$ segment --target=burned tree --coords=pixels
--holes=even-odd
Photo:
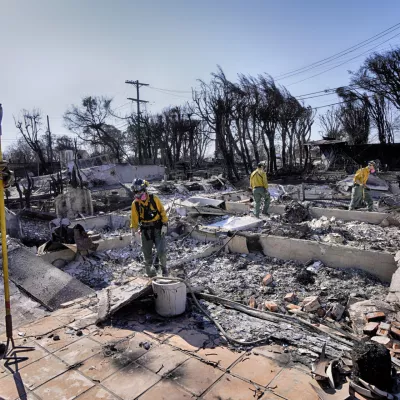
[[[322,136],[330,139],[334,139],[339,140],[343,138],[343,128],[341,123],[340,114],[340,109],[332,107],[333,108],[328,109],[326,113],[322,115],[319,115],[319,122],[322,129]]]
[[[284,98],[281,92],[271,77],[259,76],[258,81],[260,96],[260,101],[257,118],[261,127],[261,136],[264,148],[268,156],[269,166],[268,172],[273,173],[277,171],[276,151],[275,142],[276,134],[281,115],[281,108],[284,102]]]
[[[37,160],[35,152],[32,149],[27,143],[24,138],[19,138],[15,143],[8,146],[4,153],[4,157],[8,162],[13,163],[33,163]]]
[[[111,99],[100,97],[87,97],[83,99],[80,108],[74,105],[64,113],[64,121],[67,128],[76,134],[82,141],[87,143],[92,146],[101,147],[120,163],[127,157],[125,150],[125,133],[121,131],[111,124],[110,120],[113,116],[111,112]]]
[[[373,94],[369,95],[365,92],[361,92],[355,89],[345,88],[339,88],[337,94],[347,102],[350,102],[362,104],[368,110],[371,126],[374,127],[377,131],[379,142],[383,144],[388,143],[394,143],[394,133],[395,127],[392,121],[392,110],[393,106],[391,104],[383,95]]]
[[[350,144],[359,145],[368,143],[371,125],[368,105],[361,99],[352,92],[343,92],[339,91],[338,94],[345,99],[339,110],[339,117],[345,133]]]
[[[366,91],[383,97],[390,101],[396,108],[400,110],[400,48],[399,48],[383,53],[376,53],[366,59],[361,68],[356,72],[352,74],[351,83],[361,88]]]
[[[41,163],[43,171],[47,173],[46,165],[46,161],[44,149],[43,144],[39,135],[42,123],[42,117],[40,111],[34,109],[32,112],[25,110],[22,111],[22,118],[18,119],[18,120],[14,118],[15,125],[21,134],[26,143],[29,147],[35,154],[38,160]]]
[[[221,68],[219,68],[218,72],[213,74],[210,84],[200,81],[200,90],[194,94],[195,109],[198,116],[206,122],[211,130],[215,133],[215,153],[216,157],[222,155],[225,168],[229,179],[239,179],[239,176],[235,154],[238,149],[237,144],[234,139],[230,127],[233,118],[232,114],[234,99],[234,91],[232,90],[232,85],[226,78]]]

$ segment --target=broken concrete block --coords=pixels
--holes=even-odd
[[[389,331],[391,326],[391,324],[390,323],[382,322],[379,324],[379,328],[385,330]]]
[[[317,310],[321,307],[318,296],[309,296],[303,300],[303,307],[304,311],[308,312],[312,312]]]
[[[397,339],[400,339],[400,329],[397,328],[393,326],[391,326],[390,331],[393,337]]]
[[[390,223],[386,217],[379,225],[383,227],[387,227],[390,226]]]
[[[330,243],[335,243],[342,244],[344,243],[344,239],[340,234],[336,233],[330,233],[324,237],[323,240],[324,241]]]
[[[371,338],[371,341],[373,341],[377,343],[381,344],[388,348],[391,348],[392,346],[392,341],[389,337],[381,336],[375,336]]]
[[[267,274],[263,279],[263,281],[262,282],[264,286],[268,286],[268,285],[272,284],[273,280],[273,278],[271,274]]]
[[[265,308],[270,311],[272,312],[276,312],[278,311],[278,307],[276,303],[270,301],[266,301],[265,304]]]
[[[249,300],[249,307],[254,308],[256,308],[256,302],[254,296],[251,296]]]
[[[284,300],[290,303],[292,303],[297,300],[297,297],[295,293],[287,293],[289,294],[285,295]]]
[[[395,340],[393,340],[393,349],[396,350],[400,350],[400,342]]]
[[[390,331],[380,328],[379,328],[377,332],[377,335],[380,336],[388,336],[389,332]]]
[[[368,322],[377,322],[385,320],[386,316],[385,313],[381,312],[374,312],[366,314],[366,318]]]
[[[331,312],[331,316],[336,320],[340,320],[345,310],[345,307],[339,303],[335,303]]]
[[[300,306],[293,304],[288,304],[286,307],[287,310],[300,310],[301,308]]]
[[[377,322],[369,322],[364,326],[363,330],[363,334],[364,333],[368,335],[373,335],[377,332],[379,325],[379,323]]]
[[[391,324],[395,327],[400,329],[400,323],[396,321],[391,321]]]

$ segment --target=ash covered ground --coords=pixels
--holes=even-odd
[[[395,226],[386,227],[359,222],[345,222],[334,218],[329,219],[325,217],[310,220],[299,223],[287,223],[283,221],[281,216],[276,215],[265,222],[264,226],[258,229],[258,232],[273,235],[331,243],[341,244],[356,248],[391,252],[395,253],[400,247],[400,229]]]
[[[388,285],[383,283],[362,271],[352,269],[344,270],[323,266],[318,269],[312,265],[308,267],[303,264],[293,261],[286,261],[270,258],[260,254],[239,255],[235,254],[224,254],[216,257],[202,260],[196,260],[185,267],[185,271],[192,284],[210,288],[217,296],[247,304],[251,296],[255,297],[257,305],[262,305],[266,301],[275,301],[280,307],[282,312],[285,312],[285,306],[284,296],[289,293],[294,292],[300,300],[308,296],[319,296],[321,304],[335,302],[346,305],[349,297],[356,297],[362,299],[384,299],[387,294]],[[272,275],[272,284],[264,286],[261,281],[268,273]]]

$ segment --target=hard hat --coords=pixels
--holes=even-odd
[[[370,161],[369,160],[368,165],[372,165],[376,170],[376,163],[374,161]]]
[[[147,189],[148,183],[148,182],[142,179],[138,178],[137,178],[133,181],[132,186],[132,190],[135,192],[145,191]]]
[[[266,161],[261,161],[258,163],[258,167],[266,167]]]

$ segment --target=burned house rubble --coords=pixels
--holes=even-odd
[[[60,177],[64,187],[58,192],[51,189],[44,176],[34,182],[29,209],[18,210],[18,193],[9,193],[7,216],[9,263],[15,334],[21,343],[39,347],[48,358],[58,356],[59,367],[80,376],[89,396],[105,392],[124,398],[136,398],[144,391],[156,400],[156,382],[176,383],[183,399],[190,392],[193,398],[292,398],[286,388],[298,380],[304,399],[331,399],[400,398],[397,376],[400,366],[400,192],[397,174],[384,173],[367,181],[374,200],[374,211],[348,211],[352,179],[320,183],[270,183],[269,190],[272,200],[268,215],[257,219],[253,213],[253,197],[246,184],[234,186],[220,175],[207,178],[193,177],[189,180],[166,180],[163,171],[148,169],[153,176],[148,191],[160,197],[169,219],[167,238],[169,277],[163,280],[183,291],[184,312],[174,316],[160,314],[157,303],[160,296],[154,283],[161,280],[146,278],[141,246],[131,241],[130,216],[132,194],[126,169],[97,165],[84,160],[72,183],[69,176]],[[140,370],[148,389],[132,389],[128,397],[113,376],[133,368]],[[21,373],[27,381],[27,392],[39,396],[45,392],[22,368]],[[192,386],[185,377],[202,368],[213,376],[208,383],[197,377]],[[227,397],[231,386],[240,379],[245,388],[238,385],[238,397]],[[6,362],[0,368],[0,390],[8,375]],[[0,324],[0,341],[5,339],[5,326]],[[339,162],[332,150],[329,163]]]

